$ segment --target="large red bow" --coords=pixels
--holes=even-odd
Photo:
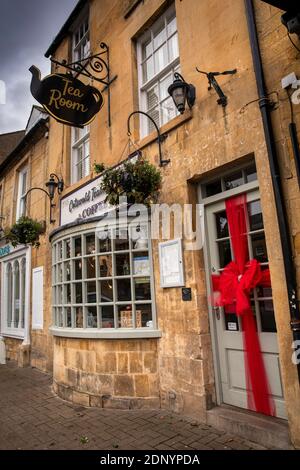
[[[250,294],[252,289],[259,285],[270,286],[270,278],[269,269],[262,271],[260,264],[256,259],[253,259],[247,263],[243,274],[241,274],[238,265],[232,261],[226,266],[220,275],[213,275],[213,290],[219,292],[219,296],[215,301],[215,305],[222,306],[234,304],[236,305],[236,314],[240,316],[246,313],[251,309],[250,300]]]

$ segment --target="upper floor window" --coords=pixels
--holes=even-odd
[[[72,184],[78,181],[84,177],[90,175],[90,147],[89,130],[89,126],[85,126],[83,129],[77,128],[73,128],[72,133],[72,155],[71,164]]]
[[[25,215],[26,210],[25,199],[26,193],[28,189],[28,167],[23,167],[18,173],[18,190],[17,199],[16,216],[16,220]]]
[[[174,4],[140,37],[137,43],[137,48],[139,72],[139,79],[140,109],[150,115],[159,127],[163,125],[175,117],[178,113],[172,99],[167,92],[169,86],[173,81],[174,73],[180,69],[177,24]],[[145,117],[141,117],[141,137],[144,137],[154,130],[153,124]]]
[[[89,19],[87,14],[86,17],[82,20],[80,24],[75,31],[73,35],[73,60],[78,61],[82,60],[86,58],[90,55],[90,50],[89,27]]]

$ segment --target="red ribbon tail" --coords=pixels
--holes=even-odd
[[[242,316],[243,336],[245,355],[245,366],[248,401],[248,408],[263,414],[274,416],[276,415],[274,402],[271,396],[267,376],[259,342],[259,338],[257,333],[255,319],[251,309]]]

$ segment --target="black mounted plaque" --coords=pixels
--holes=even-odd
[[[182,300],[185,301],[191,301],[192,299],[192,292],[191,288],[188,288],[184,287],[186,288],[182,288]]]
[[[103,105],[103,97],[101,93],[97,88],[85,84],[70,74],[55,73],[47,76],[42,80],[40,71],[36,66],[31,66],[29,70],[32,74],[31,88],[31,92],[33,96],[43,107],[47,112],[59,122],[68,125],[76,127],[82,127],[88,124],[92,121]]]

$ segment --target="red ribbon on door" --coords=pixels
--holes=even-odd
[[[258,286],[271,287],[269,268],[263,271],[259,262],[255,259],[249,260],[246,215],[247,208],[246,201],[246,193],[226,200],[226,213],[235,261],[230,262],[224,269],[220,275],[212,275],[213,290],[219,294],[214,302],[215,306],[228,306],[234,304],[237,316],[241,316],[243,337],[248,405],[249,409],[268,415],[275,416],[275,406],[270,394],[270,389],[261,350],[254,316],[251,308],[250,297],[251,291]]]

